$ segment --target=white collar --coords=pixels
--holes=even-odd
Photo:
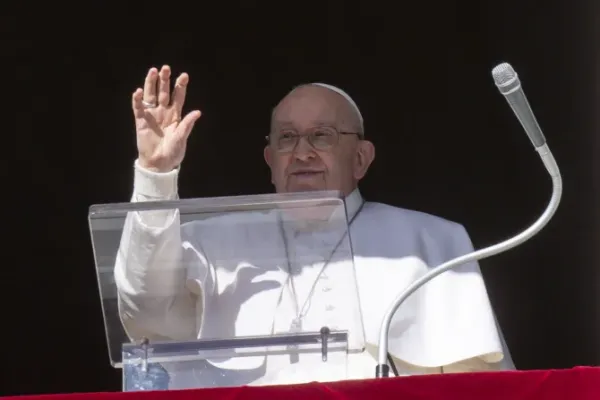
[[[283,221],[287,225],[285,230],[291,229],[290,233],[295,232],[296,234],[304,232],[307,233],[314,232],[315,226],[321,226],[316,230],[332,231],[330,230],[337,231],[341,230],[345,231],[348,229],[347,225],[352,221],[362,206],[364,202],[363,198],[358,188],[357,188],[344,198],[344,205],[335,208],[329,217],[319,223],[316,221],[309,221],[308,226],[304,226],[304,223],[299,221],[295,217],[283,216]],[[323,223],[331,225],[326,228]]]
[[[349,222],[353,219],[355,215],[359,210],[364,202],[363,198],[358,188],[357,188],[349,194],[345,199],[345,205],[347,217]]]

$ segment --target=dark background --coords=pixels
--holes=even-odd
[[[550,195],[550,180],[530,142],[492,81],[490,70],[499,62],[508,61],[515,67],[563,173],[565,190],[561,207],[551,224],[535,239],[509,253],[481,262],[491,297],[518,369],[561,368],[600,363],[598,311],[598,172],[596,49],[593,1],[508,1],[500,2],[362,2],[351,6],[342,1],[304,2],[236,2],[172,4],[97,2],[46,6],[15,2],[3,15],[5,66],[12,67],[2,96],[11,122],[4,134],[5,220],[2,274],[2,374],[0,394],[120,390],[119,372],[109,367],[87,218],[91,204],[127,201],[131,193],[133,160],[137,157],[129,97],[151,67],[169,63],[176,74],[186,70],[191,76],[187,105],[204,111],[192,135],[180,182],[182,198],[264,193],[272,190],[262,156],[263,136],[267,133],[271,107],[295,84],[319,80],[345,88],[355,99],[365,118],[367,136],[377,145],[377,158],[361,189],[366,198],[432,213],[465,224],[478,248],[502,240],[526,227],[542,212]]]

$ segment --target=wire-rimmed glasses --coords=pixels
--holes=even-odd
[[[298,144],[301,137],[305,137],[310,145],[317,150],[328,150],[338,144],[340,135],[356,135],[362,139],[363,135],[359,132],[353,132],[339,131],[333,127],[325,126],[320,126],[309,129],[303,133],[299,133],[294,130],[283,130],[272,134],[266,137],[267,142],[275,148],[279,152],[290,152],[294,150]]]

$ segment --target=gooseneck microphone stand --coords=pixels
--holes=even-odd
[[[552,179],[552,195],[544,212],[531,226],[512,238],[499,243],[456,258],[440,265],[412,283],[399,295],[386,312],[380,330],[378,353],[378,364],[376,368],[376,378],[385,378],[389,376],[390,367],[386,362],[388,355],[388,335],[392,319],[396,311],[407,299],[413,293],[432,279],[445,272],[469,262],[480,260],[502,253],[522,244],[533,237],[547,225],[557,210],[562,196],[562,180],[559,168],[551,152],[523,93],[520,82],[516,73],[509,64],[504,63],[495,67],[492,72],[497,87],[507,100],[528,135]]]

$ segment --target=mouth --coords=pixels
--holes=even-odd
[[[322,174],[322,171],[298,171],[291,174],[293,176],[302,178],[306,178],[318,176]]]

